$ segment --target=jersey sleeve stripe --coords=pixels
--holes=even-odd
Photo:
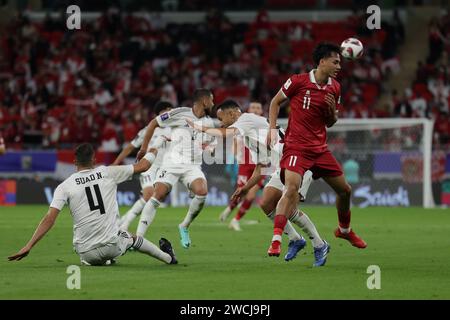
[[[186,107],[179,107],[181,108],[177,108],[169,112],[169,113],[171,117],[178,114],[179,113],[184,112],[190,109]]]

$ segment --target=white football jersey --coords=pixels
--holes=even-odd
[[[124,166],[100,166],[96,168],[77,172],[73,174],[63,182],[56,188],[52,202],[49,206],[61,210],[65,204],[68,204],[73,220],[73,244],[75,249],[78,253],[82,253],[106,244],[119,234],[119,209],[117,199],[117,185],[131,178],[134,170],[132,165],[126,165]]]
[[[195,165],[197,166],[202,164],[203,144],[210,144],[214,142],[215,138],[209,135],[196,131],[187,124],[186,119],[189,119],[196,123],[201,124],[204,126],[214,127],[214,121],[208,116],[197,118],[194,114],[191,108],[184,107],[180,107],[156,117],[159,126],[163,128],[172,127],[171,136],[171,142],[168,150],[165,155],[163,160],[165,168],[185,168],[186,165]]]
[[[270,151],[266,144],[266,139],[269,128],[269,124],[266,118],[250,113],[244,113],[239,117],[237,121],[229,127],[238,129],[239,133],[243,138],[245,146],[250,150],[251,158],[254,163],[266,165],[272,163],[277,166],[279,166],[279,161],[281,158],[282,146],[278,141]]]
[[[240,135],[238,135],[234,137],[235,141],[235,145],[237,149],[235,152],[236,156],[236,160],[238,164],[254,164],[252,159],[250,150],[248,149],[244,143],[244,138]]]
[[[158,145],[157,150],[158,150],[157,155],[152,165],[153,168],[162,166],[164,156],[169,147],[170,144],[171,143],[164,138],[165,137],[171,138],[171,128],[167,127],[163,128],[157,127],[155,130],[151,140],[149,144],[149,148],[153,148]],[[143,142],[146,131],[148,126],[146,126],[138,132],[137,136],[130,143],[136,148],[140,148]]]

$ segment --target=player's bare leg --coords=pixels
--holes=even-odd
[[[147,187],[142,190],[142,195],[133,205],[126,213],[126,214],[121,217],[120,224],[120,229],[123,230],[127,231],[130,225],[134,219],[140,215],[146,203],[152,196],[154,191],[154,187]]]
[[[154,184],[154,190],[153,194],[150,199],[146,203],[142,211],[141,217],[139,223],[136,234],[138,236],[144,236],[148,228],[153,221],[156,214],[156,210],[165,199],[167,195],[170,191],[170,187],[166,184],[158,182]]]
[[[143,199],[147,202],[153,195],[154,191],[154,188],[152,187],[147,187],[143,189],[143,196],[142,194]]]
[[[251,188],[242,202],[236,215],[230,222],[229,227],[234,230],[237,231],[241,231],[239,220],[244,216],[251,206],[256,197],[258,190],[259,192],[260,186],[256,185]]]
[[[184,248],[190,248],[191,242],[188,230],[189,227],[192,222],[198,215],[202,209],[206,200],[207,194],[207,184],[206,180],[202,178],[198,178],[190,184],[190,190],[193,192],[194,196],[189,207],[189,209],[185,218],[179,226],[179,230],[181,239],[181,243]]]
[[[232,212],[239,204],[239,202],[237,201],[230,200],[230,201],[228,205],[221,213],[219,217],[219,219],[221,222],[225,222],[228,217]]]
[[[339,227],[335,231],[336,237],[342,238],[347,240],[354,246],[358,248],[364,248],[367,246],[366,242],[354,233],[350,227],[351,215],[350,206],[351,194],[352,190],[350,186],[343,175],[336,177],[323,177],[324,181],[335,191],[337,196],[336,201],[336,206],[338,214]]]
[[[299,196],[298,191],[302,181],[302,176],[298,173],[284,169],[285,183],[285,188],[282,196],[278,203],[276,210],[276,215],[274,219],[274,229],[273,234],[272,243],[268,251],[269,256],[279,256],[281,251],[282,234],[285,227],[288,221],[290,215],[296,207],[299,201]]]

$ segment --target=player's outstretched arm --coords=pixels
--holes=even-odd
[[[146,155],[150,141],[153,136],[155,129],[159,126],[157,120],[153,119],[148,126],[144,137],[143,142],[139,151],[138,152],[137,156],[137,160],[140,160]]]
[[[252,174],[252,175],[245,185],[242,187],[237,188],[236,190],[231,197],[231,201],[235,201],[239,202],[248,192],[248,191],[260,181],[261,177],[261,169],[262,165],[261,164],[257,164]]]
[[[129,155],[136,149],[130,142],[121,152],[117,157],[112,164],[113,165],[118,165]]]
[[[44,217],[39,224],[30,240],[20,251],[13,255],[8,257],[10,261],[16,260],[20,260],[28,255],[31,250],[38,241],[41,240],[44,235],[51,229],[54,224],[60,210],[56,209],[57,208],[50,207],[47,213]]]
[[[215,137],[227,137],[232,136],[237,134],[237,129],[235,128],[218,128],[202,126],[202,125],[194,123],[193,121],[189,119],[185,119],[189,126],[198,131],[203,132]]]
[[[155,159],[157,154],[157,149],[153,148],[150,148],[149,152],[145,154],[145,156],[137,163],[133,165],[134,172],[135,174],[144,172],[148,170],[151,166]]]
[[[271,147],[276,143],[277,135],[277,120],[280,108],[281,108],[282,103],[286,101],[288,99],[287,98],[284,93],[280,89],[276,95],[275,95],[271,101],[269,111],[269,129],[270,129],[267,135],[266,141],[266,145],[270,147]]]

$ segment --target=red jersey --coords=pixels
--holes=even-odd
[[[313,152],[323,152],[327,150],[326,137],[326,124],[329,107],[325,101],[325,94],[332,93],[336,100],[336,108],[340,108],[340,85],[336,80],[329,78],[327,84],[320,86],[316,81],[314,75],[314,69],[308,73],[294,75],[287,80],[281,89],[284,95],[290,99],[290,114],[284,140],[286,144],[295,146],[299,149],[306,149]]]
[[[246,147],[242,145],[241,151],[238,152],[238,175],[236,183],[238,187],[243,187],[253,175],[253,172],[256,167],[252,160],[250,150]],[[258,183],[259,187],[264,188],[265,176],[261,176],[261,177]]]

